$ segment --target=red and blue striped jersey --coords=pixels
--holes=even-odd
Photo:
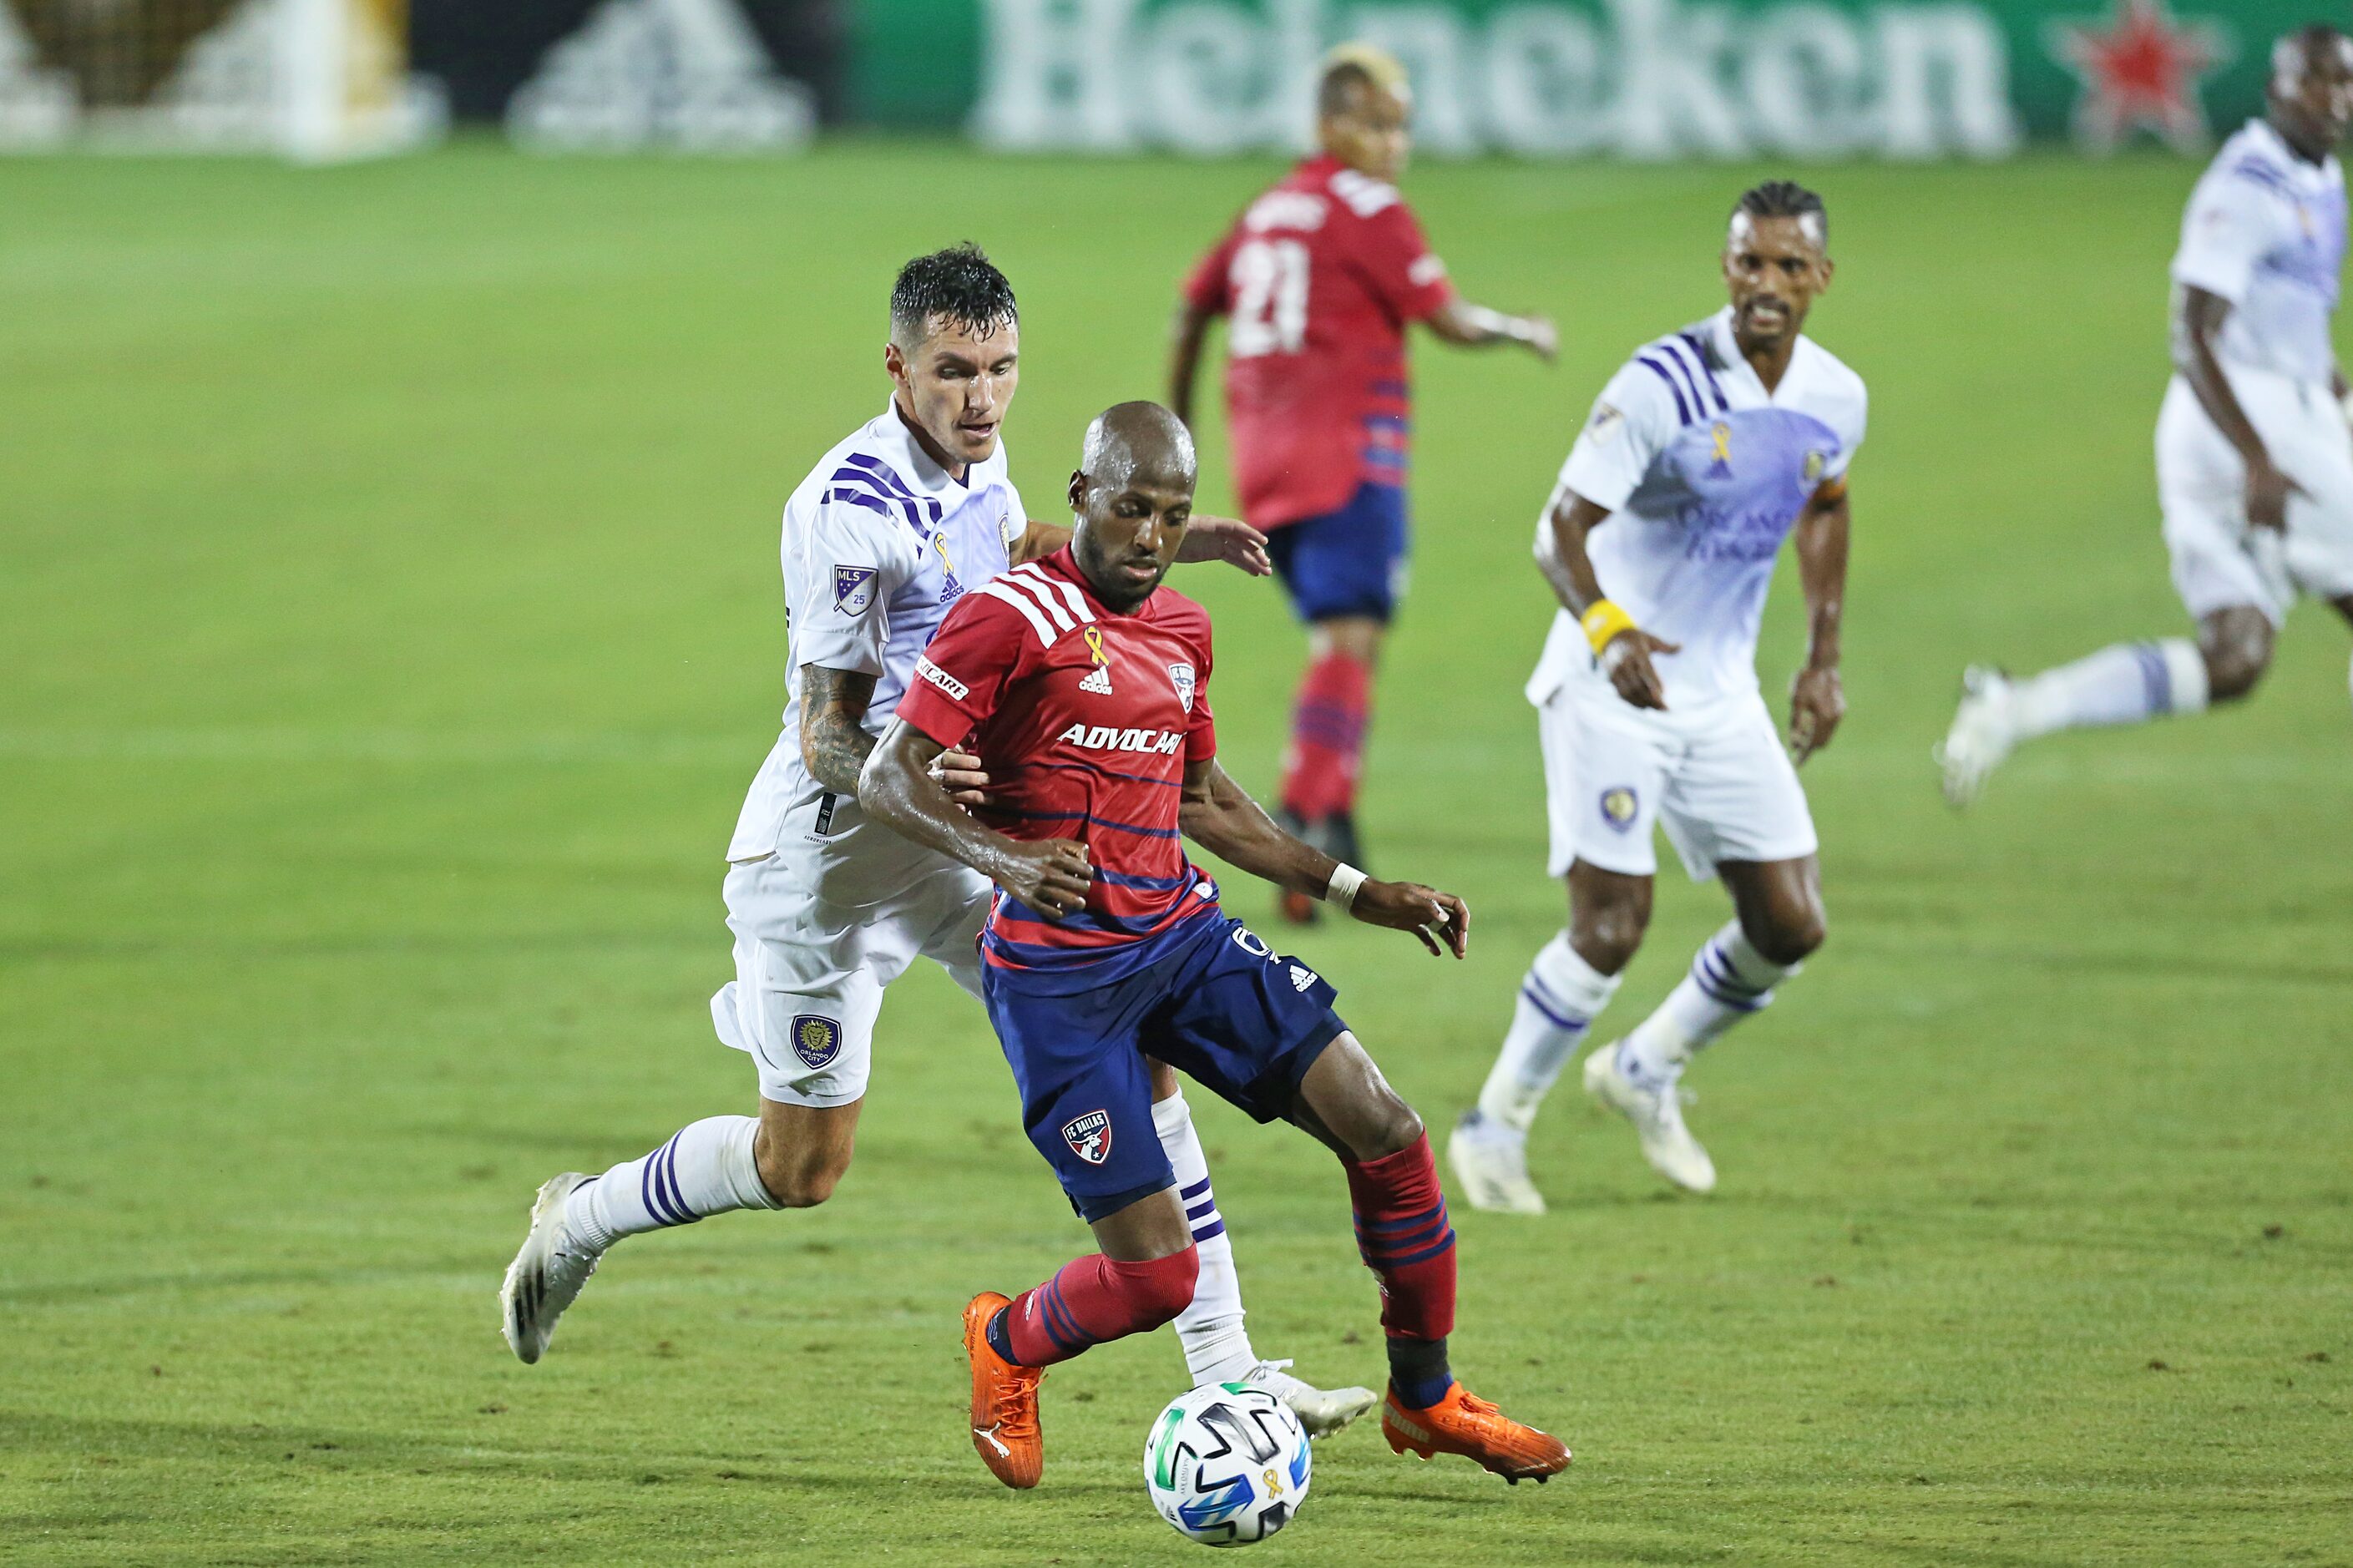
[[[1164,585],[1130,614],[1114,613],[1097,601],[1067,547],[1048,559],[1014,568],[965,595],[949,613],[921,660],[897,715],[937,742],[976,752],[991,778],[991,804],[975,810],[979,819],[1017,839],[1073,838],[1086,845],[1094,877],[1084,909],[1056,923],[998,892],[982,942],[985,962],[1002,969],[1083,970],[1089,984],[1125,975],[1151,960],[1163,937],[1185,921],[1217,910],[1215,886],[1187,861],[1177,818],[1186,764],[1213,758],[1217,742],[1207,688],[1212,666],[1210,620],[1200,605]]]

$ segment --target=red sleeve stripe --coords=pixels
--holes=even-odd
[[[1094,619],[1082,598],[1072,586],[1045,573],[1034,563],[1026,563],[1007,573],[1005,578],[1018,583],[1040,600],[1058,625],[1064,630],[1072,629],[1077,623],[1092,623]],[[1065,604],[1068,608],[1067,616],[1062,607]]]
[[[1028,599],[1009,587],[1000,578],[987,583],[975,591],[1011,605],[1027,620],[1043,647],[1050,648],[1059,635]]]

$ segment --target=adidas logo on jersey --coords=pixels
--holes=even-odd
[[[1290,964],[1289,975],[1296,992],[1304,993],[1318,978],[1313,972],[1299,964]]]
[[[1078,689],[1093,694],[1109,695],[1113,692],[1109,675],[1109,668],[1106,665],[1095,668],[1091,674],[1080,682]]]
[[[1082,749],[1167,755],[1176,753],[1183,744],[1184,735],[1178,731],[1073,724],[1056,737],[1060,741]]]

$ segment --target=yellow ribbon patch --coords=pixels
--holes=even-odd
[[[1083,628],[1083,639],[1091,653],[1093,664],[1106,667],[1109,661],[1101,629],[1097,626],[1091,625]]]

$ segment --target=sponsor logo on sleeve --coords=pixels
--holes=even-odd
[[[1605,447],[1614,440],[1623,426],[1623,414],[1614,406],[1602,402],[1597,405],[1587,427],[1587,437],[1595,447]]]
[[[921,679],[941,689],[952,698],[961,701],[968,697],[969,691],[967,685],[948,674],[925,657],[920,657],[916,666],[916,672]]]
[[[1173,662],[1167,668],[1174,689],[1187,713],[1192,712],[1197,684],[1197,671],[1190,662]]]
[[[1106,1110],[1096,1110],[1062,1123],[1060,1133],[1074,1154],[1089,1165],[1102,1165],[1108,1158],[1113,1145],[1113,1131]]]
[[[1442,260],[1433,253],[1426,253],[1409,265],[1408,274],[1409,281],[1419,287],[1426,287],[1447,276],[1447,268]]]
[[[870,566],[836,564],[834,568],[833,584],[837,610],[853,617],[863,614],[872,605],[878,570]]]
[[[791,1044],[795,1054],[805,1066],[812,1069],[821,1068],[831,1063],[840,1052],[842,1031],[839,1022],[821,1016],[803,1015],[793,1017],[790,1024]]]

